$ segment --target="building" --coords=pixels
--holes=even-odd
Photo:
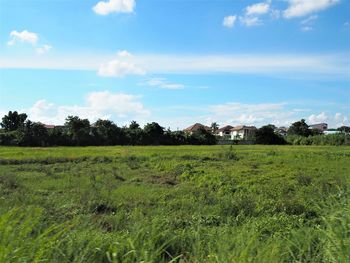
[[[320,123],[318,124],[314,124],[309,126],[310,129],[317,130],[320,132],[322,132],[322,133],[328,129],[328,124],[326,123]]]
[[[230,131],[231,139],[234,140],[248,140],[252,138],[254,136],[257,129],[255,126],[249,126],[242,125],[234,127]]]
[[[230,136],[231,131],[232,127],[233,129],[234,127],[230,125],[227,125],[221,128],[216,131],[216,134],[222,137],[226,136]]]
[[[192,134],[192,133],[201,129],[208,130],[206,131],[210,132],[213,130],[210,127],[203,125],[199,123],[196,123],[183,130],[184,132]]]
[[[325,135],[336,134],[343,133],[341,131],[335,130],[327,130],[323,132]]]
[[[287,134],[287,130],[289,130],[285,127],[279,127],[275,129],[274,132],[279,135],[284,136],[288,135]]]

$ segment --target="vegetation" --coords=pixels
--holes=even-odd
[[[67,116],[65,125],[47,129],[42,123],[34,123],[27,119],[27,115],[23,113],[19,114],[16,112],[10,112],[2,118],[2,123],[3,131],[0,130],[0,145],[13,146],[81,146],[104,145],[184,145],[188,144],[197,145],[211,145],[216,144],[216,138],[212,133],[204,129],[198,130],[191,134],[177,131],[173,132],[169,130],[165,131],[165,129],[155,122],[146,124],[143,129],[133,120],[128,127],[119,127],[111,121],[98,119],[92,126],[88,119],[82,119],[77,116]]]
[[[0,147],[0,262],[350,262],[350,256],[350,149],[346,147],[260,146],[194,146],[122,147],[63,147],[39,148]],[[99,132],[102,139],[104,133],[102,128]]]

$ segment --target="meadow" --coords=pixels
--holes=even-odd
[[[238,146],[196,146],[72,147],[32,148],[0,147],[0,262],[324,262],[350,262],[350,148],[326,146]]]

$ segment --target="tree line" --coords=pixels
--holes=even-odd
[[[214,135],[204,129],[201,129],[190,134],[179,131],[172,131],[160,126],[157,122],[148,123],[142,129],[136,121],[132,121],[129,126],[120,127],[112,121],[99,119],[92,125],[88,119],[82,119],[77,116],[67,116],[64,126],[56,126],[50,129],[46,128],[44,124],[37,122],[33,122],[27,119],[27,114],[15,111],[11,111],[2,118],[0,136],[0,145],[27,146],[67,146],[128,145],[184,145],[188,144],[195,145],[209,145],[216,144],[216,139]]]
[[[77,116],[67,116],[64,126],[58,126],[48,129],[44,124],[37,122],[33,122],[27,119],[27,114],[15,111],[11,111],[2,118],[0,133],[0,145],[17,146],[81,146],[134,145],[212,145],[216,144],[219,138],[209,131],[205,129],[199,129],[191,133],[186,133],[182,131],[172,131],[161,126],[157,122],[147,123],[142,129],[136,121],[132,121],[128,126],[119,127],[113,121],[100,119],[91,124],[88,119],[82,119]],[[255,134],[251,140],[257,144],[264,144],[281,145],[285,144],[304,145],[350,145],[350,127],[344,126],[337,128],[343,133],[328,135],[322,135],[318,130],[310,129],[304,119],[291,124],[289,128],[286,137],[276,133],[276,126],[269,124],[262,127],[256,130]],[[218,123],[213,123],[212,127],[214,132],[218,127]],[[234,143],[238,141],[231,141]]]

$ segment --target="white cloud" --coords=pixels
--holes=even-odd
[[[308,117],[308,119],[311,125],[312,124],[313,124],[325,122],[327,121],[328,117],[325,113],[326,112],[323,112],[317,115],[313,114]]]
[[[246,7],[245,12],[246,10],[246,15],[260,15],[265,14],[269,12],[270,7],[269,3],[258,3]]]
[[[242,16],[244,17],[239,17],[241,24],[242,24],[249,27],[252,26],[257,26],[262,24],[262,21],[258,18],[260,17],[254,17],[246,16]]]
[[[41,55],[49,52],[52,48],[52,46],[48,45],[44,44],[46,45],[41,46],[43,47],[36,48],[36,52]]]
[[[311,125],[312,124],[323,123],[323,122],[327,123],[330,128],[335,128],[346,125],[350,125],[349,118],[345,115],[342,113],[335,113],[334,115],[330,114],[326,114],[325,112],[322,112],[318,114],[313,114],[308,117],[308,119]]]
[[[276,125],[289,125],[293,119],[295,115],[295,111],[288,111],[285,109],[286,103],[269,103],[255,104],[233,103],[225,103],[227,104],[213,105],[208,107],[209,113],[207,118],[209,123],[210,122],[216,121],[223,125],[227,124],[236,125],[244,124],[247,125],[253,125],[260,126],[272,123]]]
[[[318,17],[317,15],[312,15],[306,19],[302,20],[300,23],[303,25],[309,25],[313,23],[314,23],[315,19],[316,21]]]
[[[305,32],[308,32],[313,30],[313,27],[309,26],[305,26],[301,27],[301,30]]]
[[[98,75],[104,77],[122,77],[128,75],[144,75],[145,71],[142,69],[138,67],[133,63],[129,61],[113,60],[109,62],[101,65],[98,71]]]
[[[107,15],[111,13],[129,13],[133,12],[136,4],[135,0],[110,0],[106,1],[101,1],[96,4],[93,8],[94,12],[100,15]]]
[[[283,11],[283,16],[286,18],[300,17],[303,16],[318,12],[326,9],[339,2],[339,0],[288,0],[289,4],[289,5],[287,9]]]
[[[224,17],[223,22],[223,26],[230,28],[232,28],[234,25],[236,21],[237,17],[238,16],[232,15]]]
[[[117,52],[117,56],[123,58],[133,57],[132,56],[132,54],[125,50],[121,50]]]
[[[34,45],[38,42],[39,38],[37,34],[32,32],[26,31],[28,30],[24,30],[21,32],[19,32],[15,30],[10,33],[10,40],[7,44],[10,46],[15,45],[18,41],[21,42],[25,42]]]
[[[65,118],[70,115],[76,115],[82,118],[86,118],[93,122],[100,118],[109,118],[116,121],[121,121],[130,120],[136,118],[142,118],[150,116],[150,111],[144,107],[138,96],[122,93],[112,93],[108,91],[103,91],[101,92],[92,92],[88,94],[85,99],[85,105],[57,105],[44,100],[39,100],[30,108],[23,111],[28,113],[28,117],[33,121],[39,121],[46,124],[62,124],[65,122]]]
[[[168,82],[165,78],[152,78],[152,79],[147,80],[145,84],[149,86],[162,88],[163,89],[183,89],[186,87],[182,84],[176,83],[172,83]]]

